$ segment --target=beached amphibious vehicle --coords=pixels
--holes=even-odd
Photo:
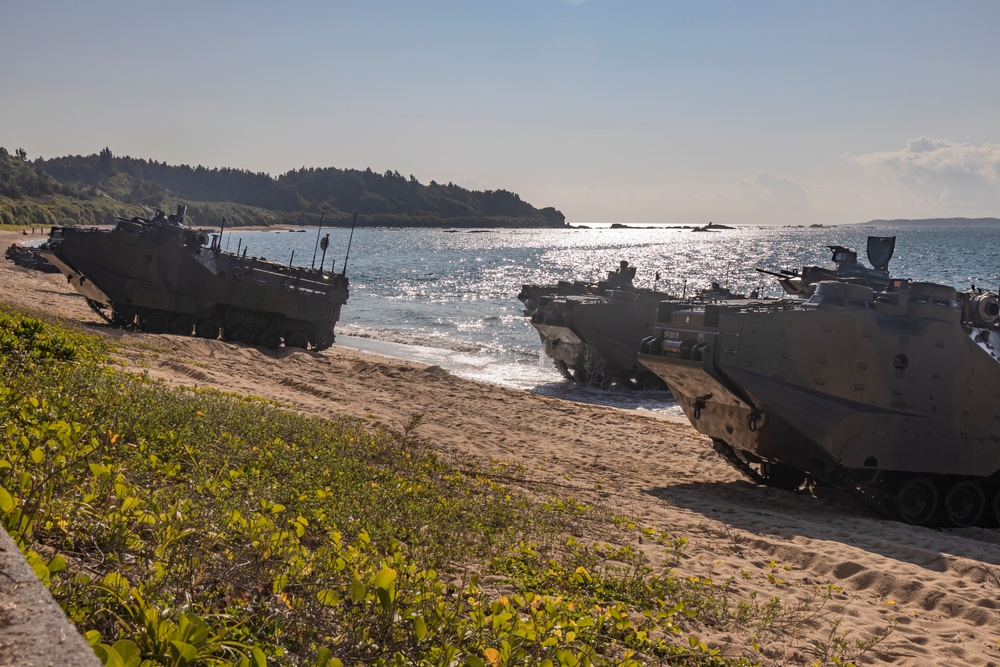
[[[182,226],[184,207],[179,207],[176,215],[122,220],[111,230],[74,227],[54,227],[40,251],[87,300],[91,307],[111,324],[123,327],[138,326],[142,331],[215,338],[273,348],[281,345],[322,350],[334,343],[334,327],[349,293],[346,274],[294,267],[223,251],[220,247],[220,236]]]
[[[788,299],[767,303],[689,305],[667,302],[659,310],[659,334],[642,342],[638,360],[664,380],[696,429],[712,438],[715,448],[740,470],[759,483],[793,489],[808,481],[839,486],[863,497],[873,507],[911,524],[960,526],[994,525],[1000,521],[1000,301],[996,294],[974,290],[960,293],[948,286],[892,278],[882,291],[859,283],[820,281],[809,300]]]
[[[552,358],[555,366],[567,379],[586,384],[653,389],[663,388],[660,379],[638,364],[636,357],[639,341],[654,333],[655,317],[659,301],[676,297],[666,293],[633,285],[636,268],[623,261],[617,270],[608,273],[607,278],[598,282],[574,281],[560,281],[555,285],[523,285],[518,297],[525,306],[525,313],[538,333],[546,356]]]
[[[637,351],[640,342],[655,333],[656,315],[660,303],[665,300],[706,302],[720,300],[738,300],[746,297],[732,292],[716,283],[687,299],[653,289],[636,287],[633,282],[636,269],[623,260],[620,267],[598,283],[560,281],[556,286],[538,286],[524,285],[518,298],[526,305],[525,314],[531,316],[531,325],[537,330],[546,356],[552,358],[555,366],[566,378],[581,383],[601,386],[651,390],[666,389],[661,380],[638,362]]]

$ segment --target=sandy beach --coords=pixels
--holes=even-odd
[[[0,265],[3,302],[56,314],[121,342],[125,367],[173,383],[247,393],[287,403],[307,414],[322,416],[345,415],[363,419],[373,427],[402,428],[415,414],[424,416],[416,432],[446,455],[467,455],[523,464],[529,472],[528,492],[544,494],[548,491],[609,507],[615,513],[689,540],[678,568],[685,575],[735,581],[733,587],[746,597],[754,590],[792,602],[810,598],[817,585],[836,584],[844,589],[813,621],[784,627],[762,647],[770,664],[814,664],[819,643],[830,641],[832,624],[841,621],[835,632],[853,644],[891,627],[889,635],[859,659],[858,664],[1000,666],[1000,530],[919,528],[873,517],[837,492],[818,497],[755,486],[717,456],[706,439],[685,423],[628,411],[582,404],[460,379],[441,369],[337,347],[318,353],[289,349],[270,350],[202,339],[128,332],[109,328],[66,283],[62,275],[33,272],[5,260]],[[701,638],[731,651],[742,649],[746,639],[734,634]],[[5,250],[11,243],[40,237],[2,231],[0,241]],[[659,563],[663,547],[640,544]]]

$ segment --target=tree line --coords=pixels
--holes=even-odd
[[[515,193],[504,190],[472,191],[450,183],[421,183],[413,176],[405,177],[397,171],[376,172],[371,169],[303,168],[274,177],[266,173],[239,169],[167,164],[161,161],[114,155],[108,147],[93,155],[30,160],[21,148],[12,155],[0,147],[0,197],[36,197],[56,194],[84,199],[106,195],[126,205],[168,209],[182,202],[198,217],[229,213],[234,224],[313,224],[324,214],[331,224],[347,224],[355,210],[359,215],[359,224],[401,226],[565,226],[565,216],[553,207],[538,209],[523,200]],[[212,224],[215,220],[199,219],[197,224]]]

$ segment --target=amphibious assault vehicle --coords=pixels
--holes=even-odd
[[[695,429],[711,437],[717,450],[755,482],[794,490],[806,482],[835,485],[858,494],[879,512],[891,513],[909,524],[964,526],[1000,523],[1000,297],[976,290],[959,293],[947,286],[892,278],[882,291],[862,284],[820,281],[809,300],[785,299],[770,303],[688,305],[669,301],[659,309],[659,334],[642,341],[638,360],[664,380]]]
[[[53,228],[39,252],[59,269],[94,310],[112,325],[137,328],[152,333],[169,333],[213,339],[221,335],[224,340],[275,348],[284,343],[287,347],[325,349],[334,343],[334,327],[348,298],[348,280],[345,274],[283,265],[221,250],[221,236],[182,226],[185,207],[179,207],[176,215],[165,216],[159,210],[154,218],[121,219],[111,231],[70,226]]]
[[[623,260],[617,270],[609,272],[606,279],[598,282],[564,281],[548,286],[523,285],[518,297],[525,306],[525,315],[531,317],[531,324],[538,332],[545,354],[553,359],[555,367],[568,379],[581,383],[608,386],[618,385],[634,388],[657,389],[662,387],[661,380],[638,364],[636,357],[638,343],[654,331],[656,309],[660,301],[677,297],[651,289],[636,287],[633,282],[636,269]]]
[[[609,273],[607,279],[596,284],[560,282],[556,287],[523,286],[519,297],[529,308],[532,326],[537,330],[545,353],[566,378],[580,383],[650,390],[665,388],[660,379],[637,362],[638,343],[655,332],[656,314],[660,303],[665,300],[702,302],[726,299],[744,299],[744,295],[734,294],[716,283],[686,299],[664,292],[633,286],[634,269],[624,260],[618,270]]]
[[[520,292],[517,297],[524,305],[524,315],[530,317],[535,313],[543,299],[560,296],[605,294],[608,290],[621,290],[634,291],[641,288],[635,287],[633,282],[637,268],[629,266],[628,261],[622,260],[618,269],[608,272],[606,279],[597,282],[580,280],[570,281],[559,281],[554,285],[537,285],[523,284]]]

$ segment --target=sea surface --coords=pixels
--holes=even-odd
[[[896,249],[888,268],[894,277],[942,283],[966,290],[972,285],[995,291],[1000,290],[1000,226],[930,226],[748,227],[704,233],[681,229],[612,229],[607,224],[589,228],[469,230],[357,228],[325,230],[330,242],[324,258],[316,229],[254,232],[225,231],[221,247],[274,261],[342,270],[346,259],[351,294],[336,328],[338,345],[439,366],[465,378],[581,401],[668,414],[680,414],[665,392],[606,391],[567,384],[541,351],[541,344],[516,298],[522,284],[552,284],[559,280],[598,279],[626,260],[637,268],[635,284],[687,296],[715,281],[739,293],[757,290],[761,296],[778,296],[781,291],[774,278],[754,270],[760,268],[775,271],[829,263],[831,254],[825,246],[840,245],[855,250],[864,264],[867,236],[897,236]]]

